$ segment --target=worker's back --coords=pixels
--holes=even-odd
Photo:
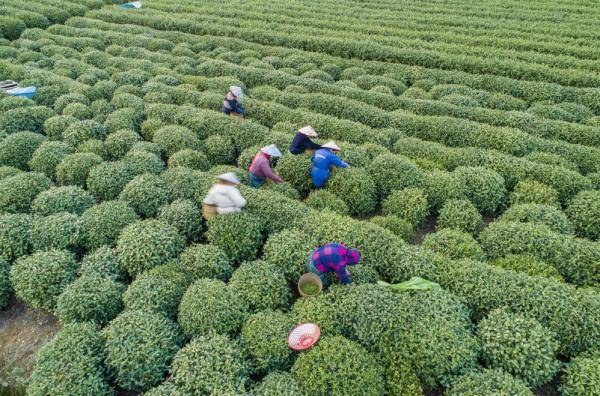
[[[327,149],[320,149],[314,152],[312,159],[312,162],[314,166],[320,169],[327,169],[338,160],[338,157],[329,150]]]

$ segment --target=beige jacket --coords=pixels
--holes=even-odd
[[[238,187],[220,184],[214,184],[209,191],[203,201],[206,204],[217,206],[217,211],[219,214],[223,214],[239,212],[247,203],[237,188]]]

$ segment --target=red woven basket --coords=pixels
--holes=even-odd
[[[290,333],[288,337],[288,344],[291,349],[296,350],[304,350],[309,348],[317,342],[320,337],[320,329],[318,325],[314,323],[304,323],[296,326]]]

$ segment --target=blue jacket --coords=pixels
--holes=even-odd
[[[224,99],[223,104],[221,110],[224,114],[229,115],[232,111],[243,115],[244,114],[244,110],[240,103],[235,99],[230,98],[229,94]]]
[[[299,132],[295,136],[289,148],[290,153],[295,154],[300,154],[304,152],[308,149],[313,150],[318,150],[321,146],[315,143],[307,136]]]
[[[332,166],[347,168],[349,165],[338,157],[329,149],[325,148],[321,148],[314,153],[312,157],[312,162],[313,166],[311,172],[311,178],[316,187],[321,188],[328,179],[330,174],[329,168]]]

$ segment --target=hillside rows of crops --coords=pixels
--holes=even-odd
[[[429,392],[452,395],[600,394],[600,47],[600,9],[592,2],[492,2],[302,1],[298,2],[253,0],[225,7],[222,2],[147,0],[141,9],[127,10],[103,0],[21,2],[0,0],[0,78],[38,87],[34,100],[0,96],[0,309],[9,308],[14,296],[31,308],[55,314],[62,327],[56,338],[39,350],[27,395],[109,395],[126,391],[148,395],[419,395]],[[240,188],[249,203],[242,213],[202,220],[199,205],[218,173],[235,172],[245,182],[249,164],[260,147],[274,143],[285,151],[298,128],[308,123],[319,132],[319,143],[335,139],[351,169],[335,171],[323,190],[315,190],[310,180],[310,157],[287,153],[273,165],[286,183]],[[361,250],[363,262],[350,270],[355,284],[346,288],[335,283],[319,297],[299,298],[295,286],[311,250],[333,240]],[[323,338],[307,352],[291,352],[286,335],[295,324],[309,321],[319,324]],[[244,87],[246,119],[227,118],[219,110],[230,84]],[[441,290],[393,293],[376,282],[400,283],[415,275],[440,284]]]

